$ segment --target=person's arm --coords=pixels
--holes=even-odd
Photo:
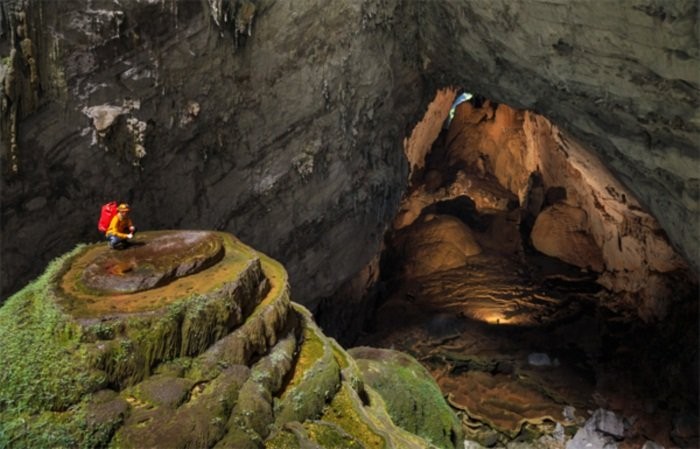
[[[121,239],[125,239],[129,238],[129,235],[121,232],[119,232],[119,225],[118,227],[119,220],[119,216],[115,215],[112,219],[108,228],[105,234],[106,236],[113,235]]]

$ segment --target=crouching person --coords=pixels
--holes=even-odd
[[[129,205],[122,202],[117,209],[118,213],[113,217],[105,234],[111,248],[114,249],[123,249],[128,245],[128,241],[133,238],[136,229],[128,215],[130,210]]]

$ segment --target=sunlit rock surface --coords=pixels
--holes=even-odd
[[[435,430],[424,423],[405,425],[393,420],[383,397],[389,393],[365,383],[358,363],[333,340],[325,337],[305,308],[290,301],[287,274],[281,265],[227,233],[196,231],[141,232],[129,248],[121,251],[109,250],[106,244],[82,245],[51,263],[44,274],[8,300],[0,310],[0,360],[0,446],[17,448],[60,447],[160,448],[191,447],[242,448],[396,448],[455,448],[459,428],[451,439],[429,441]],[[417,380],[414,387],[439,392],[427,406],[439,411],[447,422],[456,419],[429,375]],[[160,281],[146,286],[142,280],[156,277]],[[120,279],[129,287],[120,289]]]
[[[420,276],[464,266],[469,257],[481,253],[481,248],[475,240],[470,230],[463,222],[451,216],[429,216],[412,226],[410,236],[398,244],[403,247],[403,255],[407,261],[406,266],[407,276]]]
[[[699,210],[698,159],[700,87],[697,3],[693,0],[666,2],[626,0],[606,3],[604,8],[597,2],[554,2],[546,0],[530,0],[515,4],[506,0],[490,2],[414,2],[421,35],[419,53],[427,76],[460,86],[498,102],[540,113],[595,152],[615,175],[656,218],[674,243],[698,269],[700,258],[700,230],[696,225]]]
[[[489,229],[479,244],[501,252],[521,255],[529,247],[578,267],[596,272],[599,283],[617,294],[609,305],[648,320],[664,318],[670,304],[689,293],[697,279],[694,272],[674,249],[657,221],[644,209],[634,195],[619,182],[593,153],[542,116],[486,101],[460,103],[448,130],[444,130],[427,154],[425,168],[412,179],[413,184],[402,201],[393,224],[394,230],[403,230],[423,216],[440,212],[456,216],[477,233]],[[420,247],[422,239],[416,235],[412,245]],[[433,123],[432,114],[426,114],[423,121]],[[492,220],[501,220],[503,225],[495,225]]]
[[[584,210],[562,204],[557,204],[544,210],[538,215],[532,230],[531,238],[533,246],[538,250],[550,256],[555,257],[573,265],[583,268],[589,268],[600,273],[603,269],[603,262],[601,250],[587,231],[587,215]]]

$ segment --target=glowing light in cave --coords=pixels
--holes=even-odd
[[[503,324],[513,325],[514,324],[518,324],[518,320],[513,318],[509,318],[504,316],[500,313],[496,312],[490,312],[481,317],[481,320],[490,324],[494,324],[498,325]]]
[[[451,106],[450,110],[449,115],[445,123],[445,128],[449,127],[449,126],[455,115],[456,107],[460,104],[470,100],[473,98],[473,94],[465,92],[456,97],[454,101]]]

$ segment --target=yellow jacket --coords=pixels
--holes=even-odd
[[[108,228],[106,232],[106,236],[114,235],[122,239],[127,239],[130,228],[133,224],[130,218],[126,216],[122,221],[119,214],[116,214],[112,219]]]

